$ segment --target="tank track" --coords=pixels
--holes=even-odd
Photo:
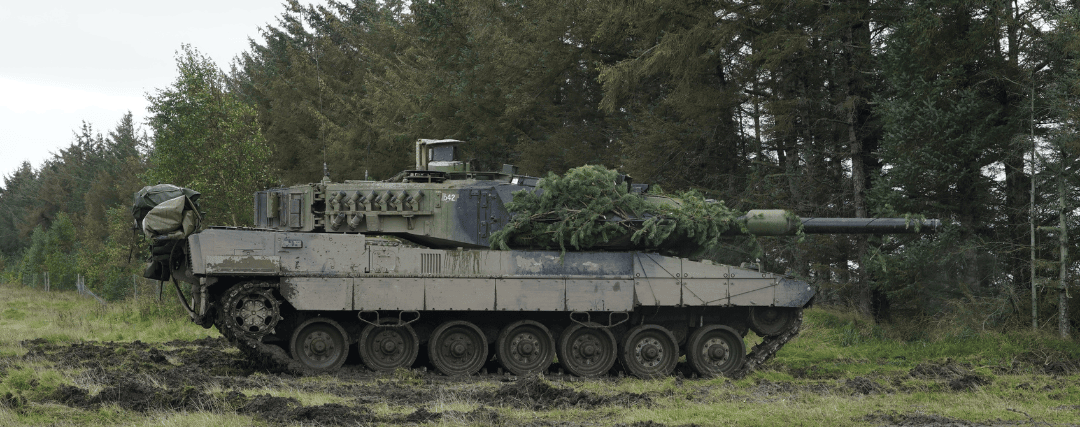
[[[256,365],[273,372],[282,372],[297,375],[307,374],[309,370],[300,363],[291,358],[285,350],[278,346],[261,342],[261,338],[250,337],[241,330],[234,331],[222,326],[222,322],[216,324],[220,332]],[[746,356],[746,360],[742,367],[732,373],[729,377],[735,379],[743,378],[768,361],[788,342],[799,334],[803,318],[803,310],[798,310],[796,319],[788,329],[780,334],[764,338],[762,342],[754,346]]]
[[[767,337],[760,343],[754,346],[747,356],[744,365],[729,376],[734,379],[741,379],[761,365],[765,363],[769,360],[789,341],[799,333],[803,319],[803,309],[798,309],[795,319],[787,330],[777,335]]]
[[[263,337],[253,337],[248,333],[238,326],[231,328],[226,325],[223,316],[219,313],[215,320],[215,326],[229,342],[233,344],[254,365],[271,372],[298,375],[303,375],[309,371],[302,364],[293,359],[285,350],[278,346],[261,342]]]

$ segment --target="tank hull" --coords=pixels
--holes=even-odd
[[[616,364],[593,360],[609,350],[632,373],[645,378],[668,374],[694,332],[722,326],[719,337],[700,345],[727,350],[699,372],[703,375],[734,374],[746,368],[745,360],[721,370],[709,371],[734,357],[743,358],[746,349],[733,348],[754,325],[752,312],[781,313],[782,328],[769,336],[797,333],[796,317],[815,295],[808,284],[782,275],[643,252],[572,252],[470,249],[432,249],[394,238],[359,234],[291,232],[277,230],[210,228],[187,237],[187,265],[178,266],[173,276],[196,283],[192,317],[205,326],[215,325],[227,336],[250,346],[260,343],[278,346],[309,367],[322,371],[318,356],[303,355],[323,346],[326,335],[331,348],[348,347],[325,358],[332,359],[358,351],[369,367],[411,367],[415,358],[399,354],[398,348],[446,350],[428,357],[454,362],[456,345],[470,342],[475,353],[483,344],[491,347],[483,357],[509,361],[508,370],[519,374],[533,353],[522,356],[523,348],[565,349],[570,372],[585,376],[602,375]],[[309,332],[313,318],[341,329],[340,340],[329,326]],[[435,366],[447,374],[472,373],[470,365],[458,369]]]
[[[301,233],[234,229],[209,229],[189,237],[193,272],[196,276],[261,278],[280,284],[282,294],[289,303],[303,310],[423,310],[458,309],[501,311],[629,311],[641,306],[700,307],[763,306],[802,307],[814,294],[806,283],[780,275],[725,265],[715,265],[679,258],[639,252],[577,252],[533,251],[451,250],[414,247],[395,240],[356,234]]]

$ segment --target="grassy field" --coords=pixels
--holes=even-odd
[[[973,330],[944,322],[908,322],[884,328],[838,309],[812,309],[806,313],[803,331],[763,368],[741,380],[673,378],[648,381],[617,377],[587,381],[556,375],[515,380],[493,375],[454,380],[417,369],[381,376],[350,364],[334,376],[299,377],[262,371],[209,330],[191,324],[172,297],[162,303],[149,299],[101,305],[72,293],[47,293],[0,284],[0,425],[471,425],[568,426],[753,425],[1080,425],[1080,343],[1024,332],[1002,333]]]

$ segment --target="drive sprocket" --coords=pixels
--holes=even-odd
[[[230,337],[253,339],[257,341],[267,334],[274,333],[275,329],[281,319],[281,302],[273,295],[273,289],[264,283],[252,282],[245,282],[236,285],[227,290],[221,301],[220,325],[223,335]]]

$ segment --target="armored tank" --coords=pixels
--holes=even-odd
[[[137,193],[134,214],[138,226],[152,239],[154,259],[145,273],[147,277],[191,284],[190,298],[181,298],[195,324],[213,327],[253,356],[288,358],[312,371],[337,370],[353,351],[373,371],[387,371],[414,366],[420,356],[441,373],[451,376],[472,375],[494,359],[509,373],[520,375],[547,371],[556,359],[563,370],[582,378],[604,375],[619,365],[628,373],[645,379],[669,375],[684,354],[689,367],[700,376],[740,376],[769,359],[799,331],[803,310],[814,298],[814,290],[805,281],[744,266],[722,265],[639,250],[624,237],[593,251],[492,250],[490,237],[512,218],[505,205],[517,191],[536,191],[538,178],[520,175],[510,165],[497,172],[477,172],[455,158],[456,140],[418,140],[415,168],[386,181],[330,181],[261,191],[254,195],[254,228],[209,227],[198,232],[198,193],[172,186],[148,187]],[[798,218],[784,211],[750,210],[730,232],[769,236],[803,233],[910,233],[931,231],[939,225],[937,220],[826,218]],[[616,183],[645,198],[647,187],[625,179]],[[743,339],[751,330],[764,340],[748,352]]]

